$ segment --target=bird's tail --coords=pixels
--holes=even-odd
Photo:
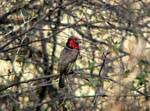
[[[65,75],[64,74],[60,74],[59,81],[59,88],[61,88],[65,87]]]

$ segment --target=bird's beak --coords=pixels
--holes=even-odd
[[[82,40],[78,39],[76,40],[75,41],[76,45],[77,44],[81,43],[81,41]]]

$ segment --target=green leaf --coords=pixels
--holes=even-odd
[[[142,85],[147,82],[148,82],[146,79],[146,77],[149,75],[145,73],[144,74],[140,74],[136,76],[136,78],[138,81],[138,85]]]
[[[91,75],[92,74],[94,69],[94,67],[96,63],[96,61],[94,60],[92,61],[88,61],[89,66],[90,70]]]
[[[128,70],[125,70],[124,75],[124,77],[127,77],[129,74],[131,70],[130,69],[126,69]]]
[[[96,87],[98,83],[98,80],[96,80],[92,78],[90,79],[89,80],[89,84],[88,85],[92,87]]]

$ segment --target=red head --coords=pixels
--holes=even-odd
[[[81,43],[80,39],[77,37],[73,36],[69,38],[67,42],[66,46],[73,49],[78,49],[79,51],[79,43]]]

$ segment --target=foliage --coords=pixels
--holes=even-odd
[[[150,4],[149,0],[39,0],[41,1],[35,0],[4,0],[0,2],[0,67],[0,110],[4,110],[9,111],[13,110],[18,111],[20,110],[53,111],[64,107],[71,111],[76,110],[96,111],[97,110],[125,111],[150,110],[150,103],[149,99],[150,95],[149,77],[150,71],[150,52],[149,48],[150,44],[150,13]],[[81,55],[75,65],[73,73],[67,76],[68,85],[66,89],[63,90],[58,88],[58,78],[57,67],[59,59],[60,50],[65,46],[66,39],[72,35],[79,36],[82,42],[81,47]]]

